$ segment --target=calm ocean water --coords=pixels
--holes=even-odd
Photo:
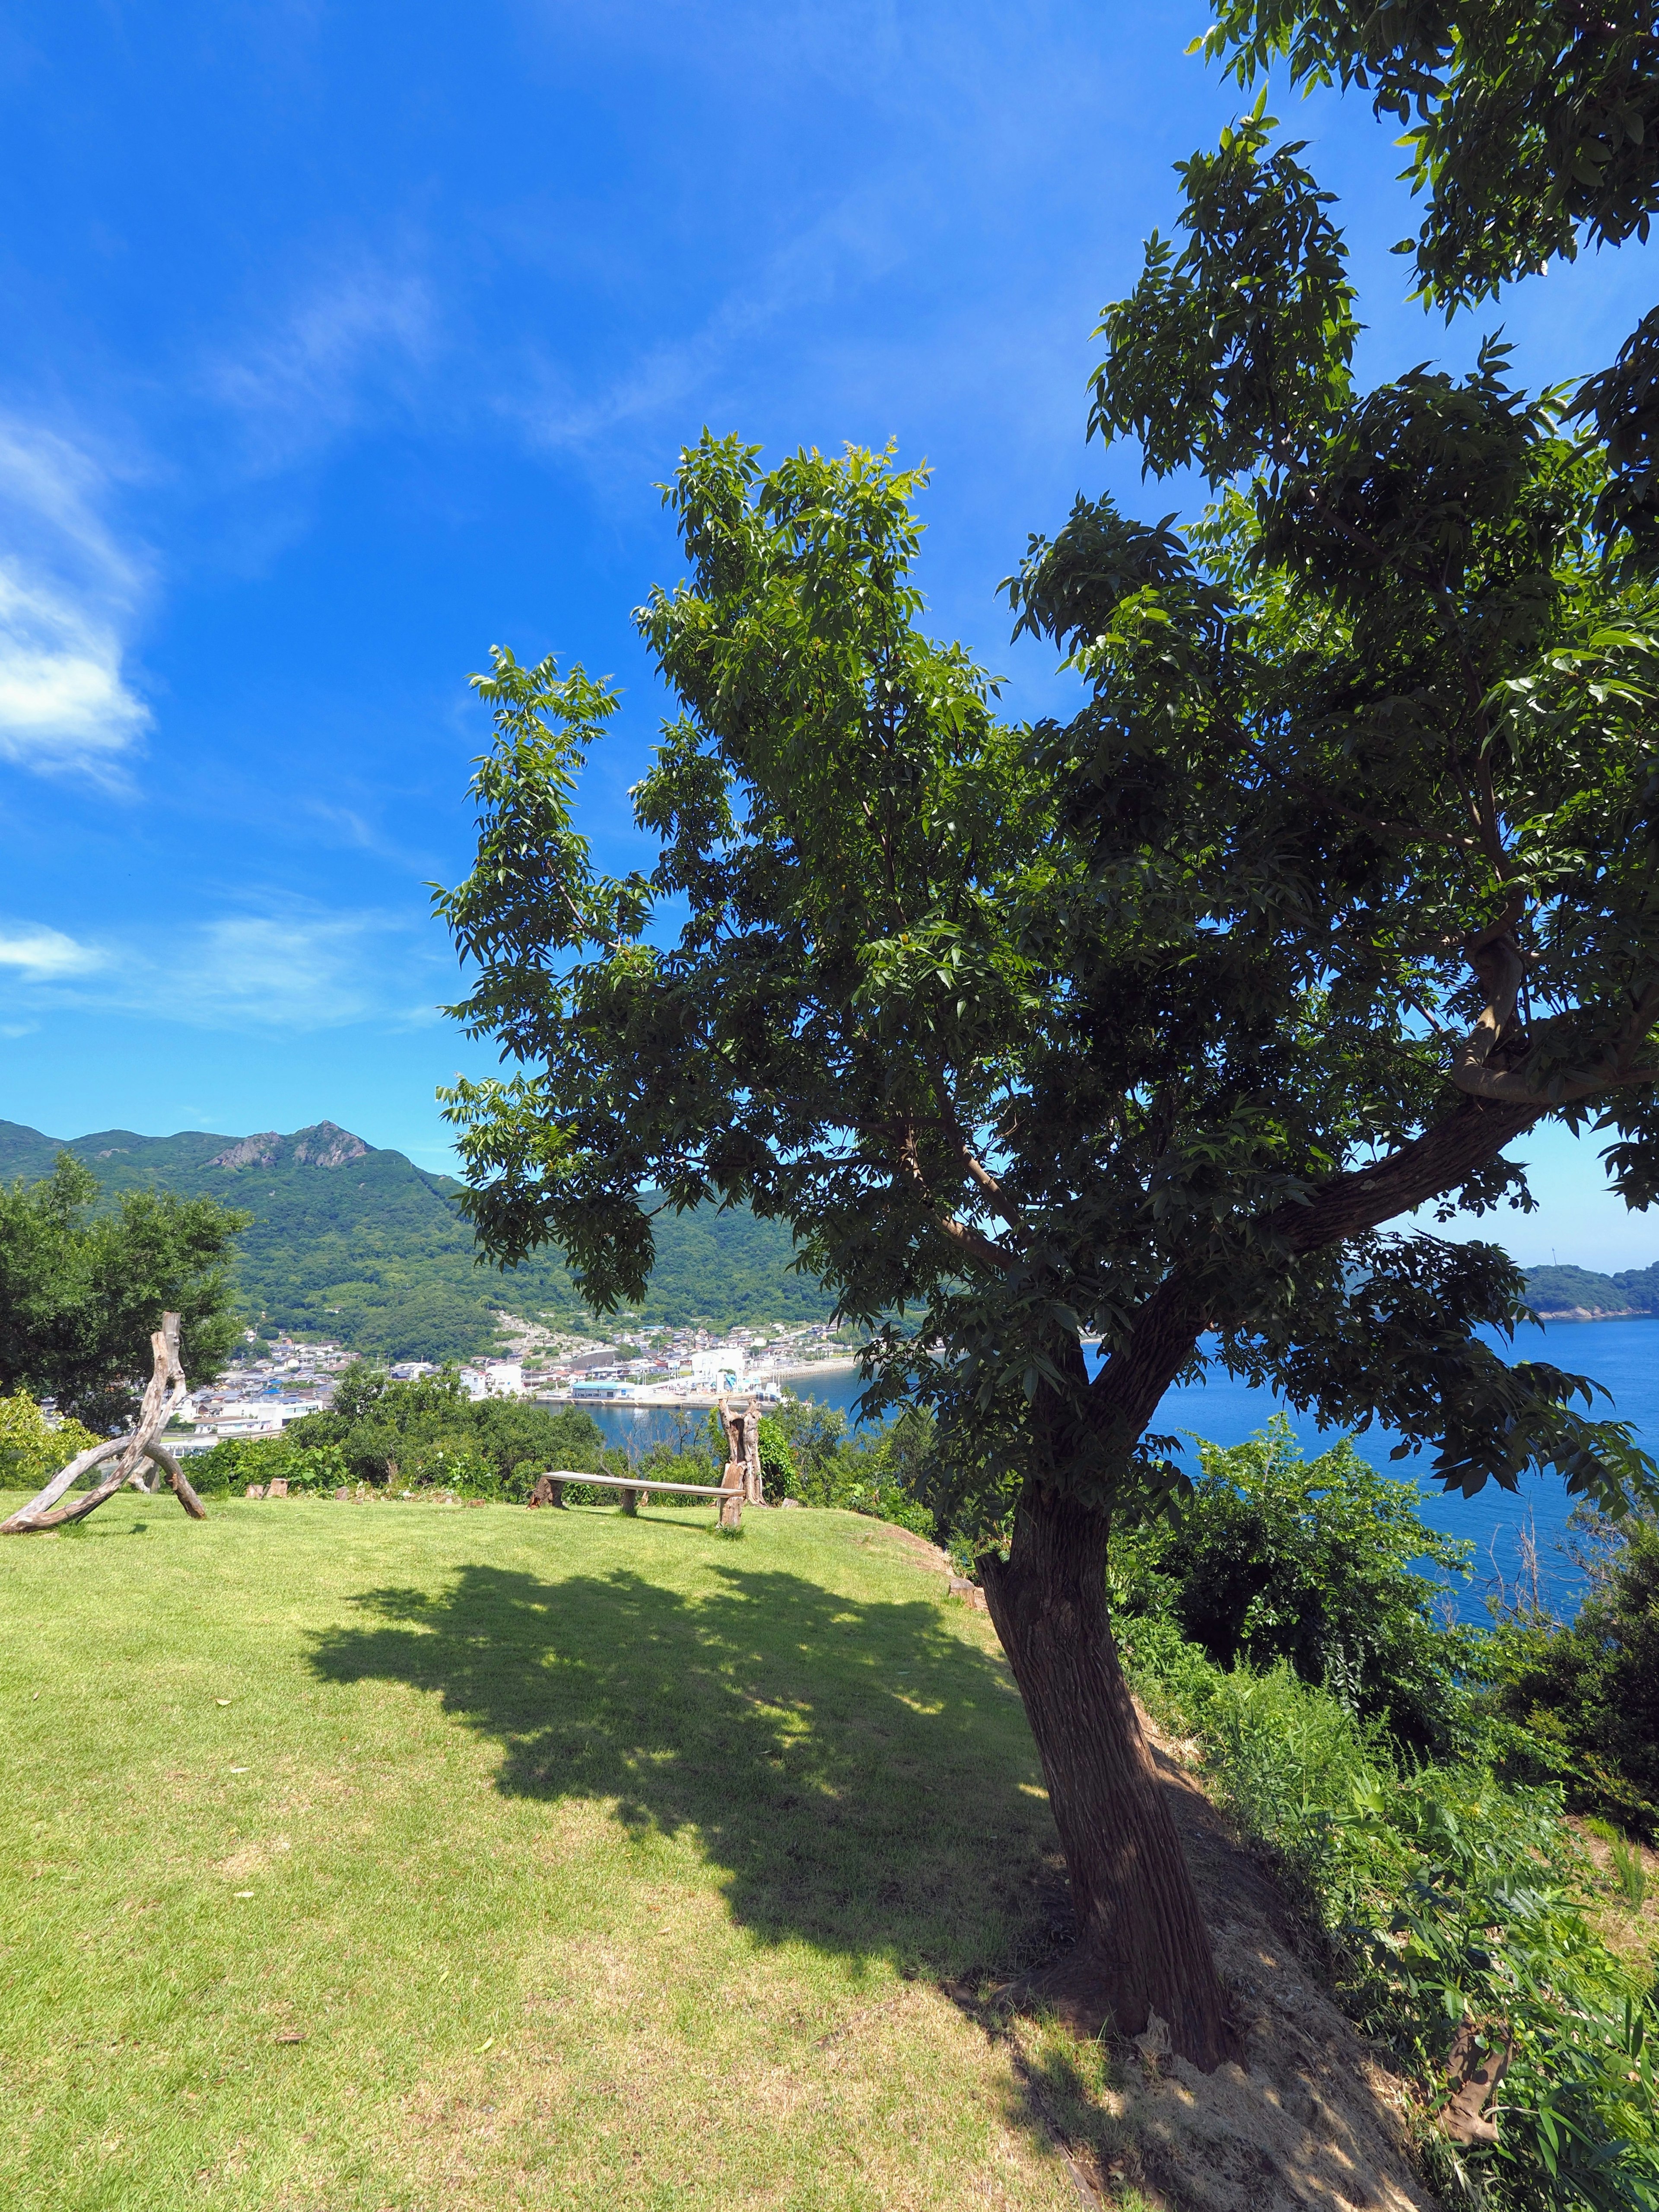
[[[1515,1494],[1491,1486],[1472,1499],[1442,1491],[1429,1474],[1427,1457],[1391,1462],[1395,1434],[1376,1428],[1355,1439],[1362,1457],[1387,1474],[1417,1483],[1423,1519],[1443,1534],[1474,1541],[1476,1550],[1472,1575],[1457,1590],[1458,1611],[1471,1620],[1486,1620],[1485,1593],[1499,1580],[1512,1584],[1522,1565],[1517,1536],[1535,1530],[1545,1598],[1559,1613],[1576,1608],[1581,1580],[1560,1547],[1571,1504],[1558,1476],[1526,1477]],[[1596,1413],[1631,1422],[1643,1446],[1659,1458],[1659,1320],[1555,1322],[1520,1331],[1508,1357],[1541,1358],[1601,1384],[1612,1401],[1597,1401]],[[1285,1411],[1310,1455],[1327,1448],[1337,1434],[1279,1404],[1272,1395],[1218,1373],[1202,1385],[1170,1391],[1152,1425],[1226,1446],[1241,1442],[1262,1427],[1275,1411]],[[593,1408],[608,1438],[647,1448],[660,1439],[672,1441],[679,1416],[657,1408]],[[860,1388],[856,1376],[842,1373],[793,1382],[795,1392],[850,1413]],[[1188,1465],[1197,1464],[1188,1443]]]

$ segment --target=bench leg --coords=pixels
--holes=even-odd
[[[619,1492],[623,1514],[631,1517],[637,1516],[639,1493],[635,1489],[625,1488]]]

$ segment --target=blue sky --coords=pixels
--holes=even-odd
[[[1182,49],[1207,18],[1193,6],[672,5],[175,0],[167,8],[15,0],[0,30],[5,221],[0,247],[0,807],[9,865],[0,902],[0,1115],[52,1131],[291,1128],[326,1116],[434,1166],[447,1158],[434,1085],[493,1064],[435,1012],[455,974],[422,886],[465,872],[467,765],[487,734],[464,681],[499,639],[528,659],[551,648],[623,682],[627,708],[589,775],[587,825],[608,865],[634,857],[625,794],[654,738],[658,705],[629,619],[650,583],[679,573],[653,484],[703,424],[779,447],[885,441],[934,464],[923,576],[933,623],[1006,675],[1017,714],[1066,703],[1047,652],[1011,646],[994,586],[1083,487],[1158,514],[1182,497],[1082,437],[1097,309],[1132,283],[1145,234],[1174,213],[1170,162],[1212,139],[1238,97]],[[1582,263],[1447,331],[1404,304],[1404,265],[1385,250],[1410,224],[1393,154],[1364,109],[1325,98],[1289,109],[1350,222],[1372,374],[1432,355],[1459,365],[1501,318],[1533,382],[1597,366],[1653,296],[1646,254]],[[1605,1197],[1591,1146],[1536,1144],[1545,1212],[1512,1230],[1518,1256],[1631,1266],[1659,1257],[1659,1230]]]

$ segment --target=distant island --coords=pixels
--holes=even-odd
[[[1554,1265],[1530,1269],[1525,1273],[1528,1301],[1541,1319],[1591,1320],[1659,1316],[1659,1263],[1640,1271],[1627,1271],[1608,1275],[1572,1266]]]
[[[505,1273],[478,1266],[471,1231],[455,1206],[463,1185],[327,1121],[295,1132],[246,1135],[186,1132],[159,1139],[118,1128],[63,1140],[21,1124],[0,1121],[0,1179],[36,1181],[49,1175],[58,1151],[69,1150],[92,1169],[110,1199],[125,1190],[158,1188],[216,1198],[255,1217],[240,1241],[237,1283],[249,1321],[266,1329],[331,1339],[355,1352],[390,1361],[464,1359],[500,1348],[503,1314],[579,1335],[599,1330],[555,1255]],[[828,1319],[833,1302],[814,1278],[792,1271],[794,1249],[788,1229],[742,1210],[704,1209],[656,1219],[657,1264],[635,1322],[672,1328],[792,1325]]]

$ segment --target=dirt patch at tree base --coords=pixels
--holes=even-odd
[[[1206,2075],[1171,2055],[1160,2022],[1121,2049],[1117,2085],[1097,2095],[1106,2125],[1087,2143],[1052,2096],[1053,2061],[1038,2051],[1027,2023],[1011,2023],[1030,2094],[1077,2166],[1086,2168],[1097,2203],[1109,2207],[1128,2188],[1173,2212],[1434,2212],[1437,2201],[1418,2174],[1407,2146],[1406,2085],[1339,2010],[1298,1954],[1297,1919],[1269,1875],[1237,1838],[1181,1762],[1180,1753],[1148,1728],[1210,1931],[1243,2057]],[[1079,2036],[1097,2034],[1102,2022],[1085,1988],[1068,1988],[1063,1958],[1023,1987]]]

